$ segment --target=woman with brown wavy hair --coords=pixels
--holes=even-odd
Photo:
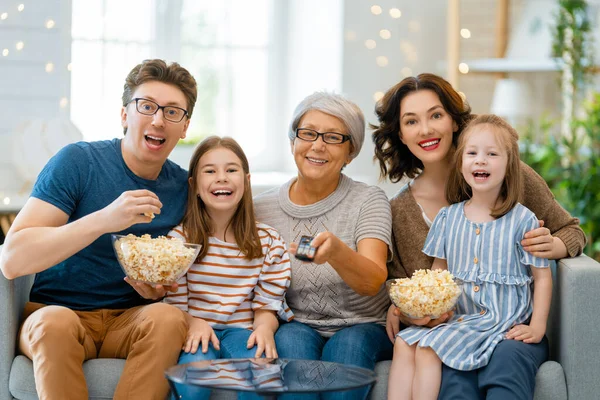
[[[440,209],[449,205],[446,196],[446,189],[453,163],[457,140],[467,122],[473,117],[469,106],[447,81],[433,74],[421,74],[415,77],[406,78],[388,90],[375,108],[379,124],[374,126],[375,159],[379,162],[382,177],[398,183],[404,177],[411,179],[391,200],[394,259],[388,264],[389,278],[410,277],[416,269],[431,268],[433,259],[421,252],[431,224]],[[541,363],[547,359],[547,339],[538,344],[527,344],[512,340],[502,341],[493,354],[488,365],[473,373],[466,373],[444,366],[440,398],[532,398],[535,385],[535,372]],[[534,212],[540,221],[540,227],[527,233],[522,242],[523,248],[534,256],[553,259],[580,255],[585,245],[585,236],[575,219],[557,203],[544,180],[527,165],[521,162],[521,172],[523,185],[522,204]],[[449,319],[448,314],[433,322],[428,319],[411,320],[403,316],[392,306],[388,312],[387,333],[392,342],[400,327],[399,319],[406,325],[416,324],[433,326]],[[522,366],[518,369],[506,370],[508,364]]]

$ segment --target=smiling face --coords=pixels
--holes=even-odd
[[[196,177],[196,194],[199,195],[204,204],[209,215],[224,214],[230,214],[229,217],[233,216],[244,194],[246,187],[246,182],[250,177],[244,173],[241,160],[233,151],[222,147],[218,147],[205,153],[199,160]]]
[[[487,124],[483,124],[474,127],[465,133],[465,147],[462,156],[462,162],[461,171],[468,185],[472,188],[473,194],[480,193],[487,193],[499,195],[506,175],[508,160],[508,155],[506,149],[498,139],[498,134],[493,126]]]
[[[454,133],[458,130],[458,126],[451,116],[444,108],[437,94],[431,90],[420,90],[409,94],[403,98],[400,104],[400,139],[408,148],[414,156],[421,160],[424,165],[430,164],[446,160],[453,145],[452,141]]]
[[[143,115],[137,111],[135,100],[122,108],[121,115],[122,127],[127,128],[127,132],[122,142],[123,156],[129,168],[139,176],[146,178],[155,174],[157,176],[167,158],[179,140],[185,138],[190,119],[186,117],[178,123],[168,121],[164,118],[163,110],[159,110],[153,115]],[[175,86],[157,81],[150,81],[140,85],[133,94],[132,98],[142,98],[151,100],[163,107],[169,105],[187,109],[187,103],[183,92]]]
[[[351,140],[340,144],[329,144],[324,142],[322,137],[318,137],[316,141],[307,141],[296,137],[292,143],[292,152],[299,172],[299,176],[305,179],[326,184],[333,182],[337,184],[342,168],[351,161],[350,153],[351,151]],[[298,125],[298,129],[307,128],[319,132],[333,132],[348,135],[347,129],[344,123],[338,118],[316,110],[312,110],[305,113]]]

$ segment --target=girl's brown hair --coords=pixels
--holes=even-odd
[[[511,210],[520,200],[522,183],[517,132],[510,124],[498,116],[489,114],[483,114],[476,117],[466,126],[458,142],[457,150],[455,154],[455,166],[452,170],[446,188],[446,200],[451,204],[467,200],[472,197],[472,189],[467,183],[462,173],[463,155],[468,137],[478,132],[478,128],[482,128],[486,125],[492,128],[500,145],[504,147],[508,157],[506,171],[496,207],[492,208],[491,217],[500,218]]]
[[[406,145],[400,141],[400,118],[401,114],[400,107],[401,101],[409,94],[422,90],[432,90],[437,94],[444,108],[450,115],[459,128],[453,137],[454,146],[465,125],[471,117],[471,108],[446,80],[434,74],[424,73],[414,77],[407,77],[387,91],[383,97],[377,104],[375,110],[380,126],[370,124],[371,128],[375,130],[371,136],[375,145],[375,154],[374,159],[379,162],[381,179],[387,178],[392,182],[397,182],[405,176],[413,179],[423,168],[422,162],[412,154]]]
[[[197,174],[201,157],[212,149],[223,148],[230,150],[240,159],[244,175],[244,193],[232,218],[226,228],[232,227],[236,243],[247,260],[254,259],[263,255],[254,212],[250,182],[248,178],[249,170],[249,163],[241,147],[233,138],[212,136],[203,140],[196,148],[190,161],[188,176],[189,188],[187,206],[182,224],[186,237],[186,241],[199,244],[203,246],[197,259],[202,259],[208,251],[208,238],[213,231],[210,217],[202,200],[197,194]]]

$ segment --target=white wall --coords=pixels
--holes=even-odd
[[[316,90],[326,89],[344,93],[361,107],[368,122],[375,123],[375,92],[383,92],[406,76],[430,71],[446,77],[446,24],[447,0],[431,0],[424,2],[396,0],[278,0],[277,17],[289,17],[288,22],[278,22],[275,28],[279,33],[276,45],[283,49],[281,58],[271,61],[275,64],[273,80],[284,83],[274,88],[283,100],[269,105],[272,115],[271,122],[279,128],[280,136],[273,139],[274,165],[284,165],[285,171],[276,166],[274,173],[254,174],[259,190],[288,178],[295,170],[285,134],[293,109],[302,98]],[[17,7],[22,1],[0,0],[0,14],[7,11],[8,19],[0,20],[0,111],[3,120],[0,126],[0,204],[4,193],[22,190],[23,183],[12,165],[12,153],[7,134],[17,131],[23,122],[33,118],[50,118],[60,115],[68,115],[70,105],[60,108],[61,97],[69,98],[70,74],[66,67],[70,60],[71,0],[38,0],[24,1],[25,9],[19,13]],[[461,39],[461,58],[480,58],[493,56],[496,0],[461,0],[461,27],[469,28],[473,36],[469,39]],[[488,74],[461,75],[460,87],[466,94],[475,112],[488,112],[496,76]],[[344,172],[355,178],[375,185],[378,181],[379,169],[372,161],[373,147],[369,129],[361,153]],[[553,78],[537,74],[535,80],[543,94],[552,94],[557,83]],[[526,0],[515,0],[512,4],[511,19],[516,22]],[[379,183],[391,196],[400,185]],[[403,15],[395,20],[389,13],[390,8],[399,8]],[[387,41],[378,36],[381,29],[389,29],[391,36]],[[376,49],[369,50],[364,44],[369,39],[376,41]],[[374,15],[370,9],[375,3],[381,7],[381,15]],[[43,26],[50,17],[56,23],[50,31]],[[387,57],[387,66],[378,66],[376,57]],[[50,74],[44,70],[46,63],[52,61],[55,69]],[[19,40],[24,42],[24,49],[18,52],[14,46]],[[9,56],[1,56],[3,48],[9,49]],[[597,12],[599,0],[593,0]]]
[[[34,119],[50,119],[62,115],[68,117],[69,109],[68,104],[61,108],[61,99],[70,97],[70,72],[66,69],[70,61],[71,0],[36,0],[24,1],[0,0],[0,14],[7,13],[7,18],[0,21],[0,110],[2,123],[0,125],[0,206],[7,193],[29,194],[23,191],[23,183],[12,163],[14,153],[8,135],[23,129],[23,124]],[[49,19],[54,20],[54,27],[48,30],[45,26]],[[50,61],[53,65],[53,71],[45,72],[46,65]],[[22,50],[16,50],[17,42],[23,42]],[[23,3],[25,8],[18,12],[18,6]],[[3,49],[8,49],[8,55],[2,56]]]
[[[344,27],[345,36],[343,62],[343,92],[359,105],[365,114],[367,123],[376,123],[374,93],[385,91],[408,75],[415,75],[422,72],[444,73],[439,66],[445,66],[446,52],[446,0],[432,0],[425,2],[391,0],[367,1],[345,0]],[[390,197],[400,188],[400,184],[378,183],[379,168],[373,161],[374,148],[371,137],[372,130],[367,129],[364,145],[359,156],[347,168],[346,173],[354,178],[373,184],[379,184]],[[402,14],[400,18],[392,18],[389,13],[390,8],[398,8]],[[384,28],[390,31],[391,37],[385,41],[378,33]],[[379,66],[376,61],[376,57],[386,57],[388,61],[387,66]],[[370,51],[365,45],[365,40],[375,40],[377,46]],[[370,11],[373,4],[379,5],[382,9],[381,14],[375,15]]]

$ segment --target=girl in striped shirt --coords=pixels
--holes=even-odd
[[[474,371],[486,365],[499,341],[510,339],[539,344],[545,334],[551,298],[552,280],[548,260],[536,257],[525,251],[520,243],[525,233],[539,226],[539,222],[533,213],[518,202],[521,184],[519,166],[518,135],[512,127],[499,117],[492,115],[481,115],[471,121],[460,138],[455,155],[456,167],[452,172],[446,190],[446,195],[451,205],[440,210],[432,225],[423,250],[425,254],[435,258],[432,269],[447,269],[463,283],[463,292],[457,303],[456,313],[448,322],[432,328],[412,326],[399,332],[394,345],[394,356],[389,378],[388,399],[437,399],[441,380],[441,363],[462,371]],[[530,284],[535,279],[535,293],[531,291]]]
[[[291,272],[288,252],[284,241],[276,230],[255,220],[250,183],[249,165],[243,150],[234,139],[211,136],[198,145],[190,161],[188,204],[182,223],[170,232],[170,236],[182,238],[187,242],[202,244],[200,254],[188,272],[177,283],[177,292],[169,294],[164,300],[186,312],[189,326],[188,335],[178,362],[183,363],[211,359],[228,358],[277,357],[274,334],[278,327],[278,317],[288,322],[294,317],[283,297],[290,283]],[[180,396],[191,398],[189,390],[194,390],[194,396],[209,396],[194,388],[181,386],[177,387]]]

